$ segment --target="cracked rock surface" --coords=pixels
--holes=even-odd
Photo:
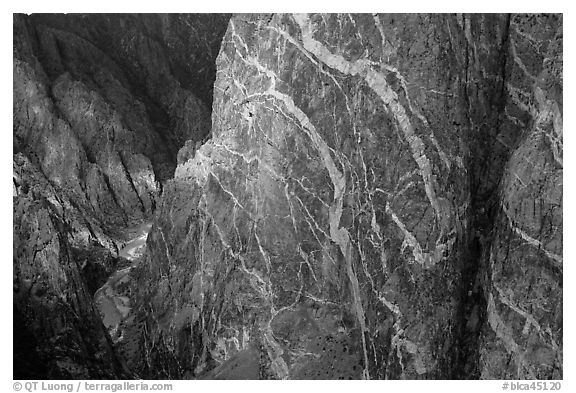
[[[42,14],[30,16],[14,15],[14,150],[25,152],[53,182],[69,189],[75,199],[110,227],[126,227],[151,216],[163,181],[172,177],[178,149],[188,140],[201,141],[210,131],[209,115],[210,77],[219,42],[218,27],[210,29],[202,25],[211,22],[193,15],[59,15]],[[212,15],[215,26],[225,26],[226,16]],[[177,35],[190,34],[186,41],[179,40]],[[181,47],[184,42],[193,42],[184,51]],[[201,83],[183,75],[195,75]],[[206,69],[192,72],[195,67]]]
[[[14,371],[14,379],[91,379],[112,379],[129,375],[114,352],[109,337],[92,303],[93,292],[87,283],[96,284],[99,279],[112,271],[116,261],[107,255],[101,259],[96,256],[97,249],[104,248],[98,243],[80,250],[89,250],[90,255],[82,259],[71,243],[73,231],[78,222],[68,200],[64,199],[37,173],[28,173],[34,168],[19,155],[15,159],[15,168],[20,176],[14,187],[15,194],[13,223],[14,233],[13,253]],[[21,181],[24,176],[28,182]]]
[[[187,141],[200,142],[210,133],[210,109],[216,57],[229,15],[50,14],[14,15],[13,89],[14,319],[15,326],[14,377],[19,379],[126,378],[133,375],[121,365],[93,303],[93,295],[125,261],[118,253],[131,227],[151,220],[164,182],[173,177],[178,151]]]
[[[137,270],[136,318],[126,343],[132,369],[149,378],[353,378],[390,379],[411,378],[562,378],[562,17],[558,15],[275,15],[236,15],[230,20],[217,61],[212,117],[212,138],[201,146],[190,143],[180,152],[174,179],[167,183],[148,241],[145,261]]]
[[[15,15],[14,20],[14,82],[13,173],[15,378],[274,379],[563,379],[563,18],[554,14],[267,14],[215,15],[171,14]],[[145,228],[138,239],[127,239],[130,228]],[[113,311],[102,323],[100,302]]]

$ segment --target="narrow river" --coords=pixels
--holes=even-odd
[[[152,223],[143,223],[129,231],[131,234],[131,239],[120,249],[119,256],[132,262],[129,266],[116,271],[101,288],[97,290],[94,296],[94,300],[101,317],[113,340],[116,341],[118,333],[118,326],[129,314],[131,307],[129,295],[129,290],[130,272],[138,263],[146,248],[146,240],[152,226]]]
[[[145,246],[147,237],[151,229],[152,225],[151,223],[145,223],[135,228],[135,234],[133,238],[128,242],[125,245],[119,252],[119,256],[125,258],[129,260],[134,260],[140,256],[144,251]]]

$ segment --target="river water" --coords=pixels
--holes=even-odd
[[[101,288],[97,290],[94,296],[95,303],[104,324],[110,333],[111,337],[115,341],[119,324],[127,317],[131,309],[130,299],[128,295],[130,276],[130,272],[138,263],[146,248],[146,240],[152,226],[152,223],[144,223],[129,230],[131,240],[125,243],[119,252],[119,256],[132,262],[129,266],[119,270],[112,274],[105,284]]]

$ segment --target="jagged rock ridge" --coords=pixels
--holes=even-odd
[[[93,15],[14,15],[14,150],[25,152],[53,182],[66,187],[74,194],[74,199],[86,206],[87,213],[114,227],[126,226],[136,221],[151,217],[160,187],[159,182],[172,177],[177,151],[188,140],[201,141],[210,131],[207,93],[213,62],[210,51],[216,51],[219,46],[219,26],[225,25],[226,17],[215,15],[208,19],[193,15]],[[180,34],[189,34],[187,50],[183,51],[173,29]],[[204,103],[195,94],[195,79],[185,78],[180,75],[194,75],[201,78],[197,93],[204,97]],[[192,72],[189,67],[203,67],[204,71]],[[214,26],[210,30],[203,25],[214,21]],[[204,27],[204,33],[194,30]]]
[[[212,86],[215,75],[215,60],[229,15],[45,14],[21,15],[14,14],[13,102],[14,198],[14,252],[15,378],[112,378],[134,376],[120,364],[107,333],[94,306],[92,296],[119,264],[118,250],[132,226],[151,219],[164,182],[173,176],[179,148],[188,143],[200,142],[208,136]]]

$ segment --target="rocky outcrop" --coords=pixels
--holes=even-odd
[[[212,119],[212,138],[200,147],[189,142],[179,155],[174,179],[167,184],[147,245],[146,263],[136,269],[136,322],[128,328],[125,345],[133,371],[150,378],[562,378],[562,18],[556,15],[360,15],[242,15],[231,18],[217,62]]]
[[[22,168],[16,167],[18,174],[14,189],[13,255],[14,261],[13,292],[14,314],[14,379],[42,379],[99,378],[104,379],[125,378],[130,375],[122,366],[113,351],[111,343],[102,323],[92,304],[91,293],[82,275],[83,267],[75,257],[75,253],[70,241],[75,223],[75,217],[67,218],[68,214],[74,215],[74,210],[50,188],[45,188],[48,182],[21,182]],[[23,160],[18,156],[17,160],[21,165]],[[103,270],[114,266],[101,266]],[[25,171],[27,163],[22,163]]]
[[[72,248],[72,252],[86,278],[87,285],[94,286],[100,284],[115,268],[117,262],[116,258],[118,254],[117,241],[106,234],[105,228],[94,215],[85,210],[67,195],[67,191],[54,184],[23,154],[19,153],[13,156],[13,195],[15,203],[23,196],[34,195],[34,199],[40,199],[49,201],[51,208],[65,224],[66,228],[65,237]]]
[[[114,378],[130,376],[117,360],[109,337],[94,306],[92,297],[118,267],[127,264],[117,253],[131,227],[151,219],[164,182],[173,176],[179,150],[189,139],[192,143],[204,140],[210,133],[210,108],[215,69],[215,59],[229,16],[225,15],[42,14],[28,15],[14,14],[13,102],[14,198],[14,248],[15,378]]]
[[[74,194],[73,199],[84,205],[111,227],[126,227],[150,217],[154,209],[161,182],[172,177],[178,149],[188,140],[201,141],[210,131],[208,104],[214,74],[214,61],[227,19],[226,15],[213,15],[208,18],[197,15],[84,15],[43,14],[30,16],[14,15],[14,149],[25,153],[38,164],[50,180],[66,188]]]

